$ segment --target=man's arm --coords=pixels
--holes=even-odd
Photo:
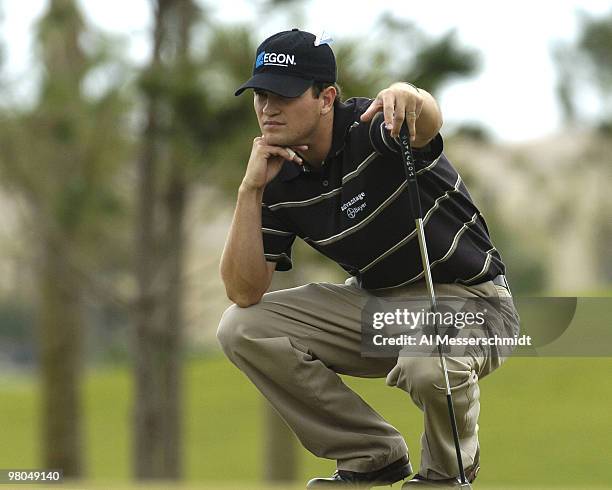
[[[411,137],[411,143],[414,148],[420,148],[426,146],[438,133],[443,123],[442,115],[438,105],[433,96],[424,90],[403,82],[398,82],[379,92],[377,96],[361,117],[361,121],[366,122],[371,120],[377,112],[383,111],[385,123],[392,137],[398,137],[402,124],[406,119]]]
[[[276,264],[265,260],[261,227],[261,212],[263,189],[252,188],[242,184],[239,189],[235,211],[221,259],[220,270],[221,276],[226,288],[226,292],[229,299],[241,307],[246,307],[258,302],[270,285]]]
[[[277,263],[265,261],[262,232],[262,199],[265,186],[278,174],[285,160],[292,160],[302,164],[301,159],[291,149],[267,145],[261,136],[254,140],[253,147],[244,177],[239,189],[236,207],[220,263],[220,274],[225,286],[228,298],[242,308],[258,302],[269,287]],[[300,147],[295,149],[305,149]]]

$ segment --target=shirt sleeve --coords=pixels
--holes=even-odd
[[[370,142],[374,150],[381,155],[386,156],[400,155],[400,151],[401,147],[399,142],[392,138],[389,132],[385,127],[384,122],[384,114],[380,112],[375,115],[370,124],[369,131]],[[415,161],[415,167],[421,168],[430,164],[439,158],[443,151],[443,140],[439,132],[427,145],[421,148],[413,148],[413,154]]]
[[[267,205],[262,204],[262,230],[264,253],[266,261],[276,263],[276,270],[281,271],[287,271],[292,268],[291,251],[296,234],[288,229]]]

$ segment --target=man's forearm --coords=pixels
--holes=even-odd
[[[416,122],[417,136],[413,146],[418,147],[425,145],[438,134],[443,123],[443,118],[439,107],[433,96],[423,89],[418,89],[424,99],[423,108]]]
[[[220,272],[229,298],[240,306],[246,306],[258,301],[268,287],[269,277],[267,265],[264,255],[261,227],[261,206],[263,190],[251,188],[243,185],[239,189],[235,212],[220,263]]]

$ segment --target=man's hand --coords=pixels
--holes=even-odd
[[[377,112],[383,111],[386,128],[390,131],[392,137],[398,137],[402,124],[406,119],[412,142],[417,139],[417,131],[416,122],[421,114],[425,99],[423,94],[413,86],[405,83],[396,83],[379,92],[376,98],[361,117],[361,121],[366,122],[371,120]]]
[[[304,151],[308,148],[306,145],[291,147],[285,147],[275,146],[267,144],[263,136],[254,138],[251,153],[242,183],[244,187],[255,190],[263,190],[268,183],[276,177],[280,170],[285,160],[292,160],[301,165],[303,161],[296,153],[297,150]]]

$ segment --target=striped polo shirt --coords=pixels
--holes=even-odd
[[[399,146],[384,128],[383,114],[379,112],[370,123],[359,122],[360,117],[373,100],[365,98],[353,98],[335,106],[331,150],[319,170],[286,160],[279,173],[265,188],[262,205],[262,231],[265,259],[276,263],[276,270],[283,271],[292,269],[291,248],[297,236],[313,248],[334,261],[348,273],[356,277],[363,288],[372,289],[393,288],[422,280],[424,276],[414,218],[411,214],[406,178]],[[498,252],[492,244],[484,218],[475,205],[460,175],[444,154],[442,137],[438,134],[427,147],[413,150],[433,282],[475,284],[487,281],[506,271]]]

